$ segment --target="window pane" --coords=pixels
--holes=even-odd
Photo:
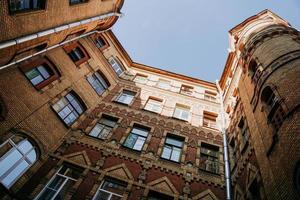
[[[114,127],[116,125],[116,121],[118,120],[113,121],[113,120],[102,117],[100,121],[102,125],[103,124],[106,125],[110,127]]]
[[[133,148],[133,149],[141,151],[139,150],[142,150],[142,148],[145,142],[145,138],[143,137],[138,137],[138,138]]]
[[[136,141],[138,137],[138,136],[133,134],[129,134],[129,135],[126,140],[124,144],[124,146],[131,148],[133,148]]]
[[[58,102],[53,105],[53,109],[57,112],[58,112],[66,106],[68,105],[68,101],[63,97],[63,98],[58,101]]]
[[[24,154],[25,154],[31,150],[33,148],[30,142],[27,141],[29,140],[25,140],[21,141],[18,145],[18,149]]]
[[[65,118],[72,112],[73,108],[69,106],[67,106],[64,108],[58,113],[61,118],[64,119]]]
[[[171,153],[172,151],[170,147],[168,146],[164,146],[163,151],[161,157],[166,159],[170,159]]]
[[[97,123],[94,128],[90,131],[89,135],[96,137],[97,137],[104,127],[104,126],[98,123]]]
[[[123,194],[125,189],[127,186],[127,184],[121,181],[115,180],[105,180],[101,187],[101,189],[106,190],[106,191],[120,195],[122,195]]]
[[[108,86],[104,78],[97,72],[95,72],[95,75],[100,82],[104,88],[108,88]]]
[[[49,72],[47,70],[44,66],[40,65],[42,66],[37,67],[38,70],[45,80],[46,79],[50,77],[50,76]]]
[[[75,182],[75,181],[69,179],[64,185],[61,189],[57,195],[54,199],[55,200],[64,200],[67,192],[68,192],[68,191],[72,186]]]
[[[74,99],[74,100],[70,102],[73,107],[74,107],[78,114],[80,114],[84,111],[83,110],[80,104],[77,100],[78,99]]]
[[[22,158],[22,154],[17,150],[15,148],[13,149],[3,156],[5,158],[2,160],[0,162],[0,176],[1,176],[11,168],[12,168],[13,165]],[[2,157],[0,158],[2,159]]]
[[[173,148],[172,155],[171,156],[171,160],[176,161],[176,162],[180,161],[180,159],[181,149],[174,147]]]
[[[48,186],[50,188],[54,190],[58,190],[65,180],[67,178],[57,175],[55,177]]]
[[[50,200],[55,194],[57,192],[49,188],[46,188],[43,192],[38,199],[41,200]]]
[[[37,157],[36,153],[34,149],[32,149],[30,153],[25,156],[29,159],[29,160],[31,163],[35,162],[37,158]]]
[[[169,144],[179,147],[182,147],[183,143],[182,141],[168,137],[166,140],[166,143]]]
[[[110,197],[110,193],[108,193],[104,191],[100,190],[97,194],[97,196],[95,196],[93,200],[110,200],[109,197]]]
[[[23,160],[1,181],[3,185],[4,184],[7,187],[11,186],[9,185],[11,184],[20,176],[24,173],[27,167],[29,167],[29,164],[24,160]]]
[[[139,135],[146,137],[147,137],[148,134],[148,130],[143,129],[139,128],[133,128],[131,132],[136,134]]]
[[[77,114],[73,112],[74,113],[69,114],[64,120],[64,122],[68,125],[72,124],[72,122],[74,122],[78,116]]]

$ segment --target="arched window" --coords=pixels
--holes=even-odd
[[[53,108],[61,119],[62,119],[67,126],[68,126],[72,125],[81,114],[87,109],[85,105],[78,95],[75,92],[71,91],[52,106]]]
[[[252,80],[253,80],[253,82],[257,83],[258,80],[261,74],[263,69],[256,61],[257,60],[252,59],[249,64],[248,68],[249,74],[250,75]]]
[[[23,72],[25,76],[31,83],[35,88],[40,89],[46,86],[55,80],[57,80],[60,76],[59,72],[55,66],[49,59],[45,58],[40,58],[28,63],[23,64],[20,68],[22,72]]]
[[[15,135],[10,138],[0,145],[0,181],[6,188],[10,188],[37,160],[37,152],[33,144],[26,138],[18,135]]]
[[[276,96],[273,90],[270,86],[266,86],[263,90],[261,94],[261,100],[263,104],[265,107],[265,111],[267,115],[268,122],[270,122],[274,127],[276,131],[278,130],[283,122],[284,118],[284,111],[280,103],[280,100],[278,96]]]
[[[97,48],[102,49],[107,45],[107,44],[103,38],[102,36],[99,36],[95,38],[95,43],[97,47]]]
[[[63,47],[66,52],[70,58],[75,64],[77,66],[85,62],[90,58],[87,52],[83,46],[78,42],[76,42],[66,45]]]

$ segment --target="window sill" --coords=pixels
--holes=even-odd
[[[164,161],[164,162],[176,164],[176,165],[180,165],[182,163],[179,161],[175,161],[167,159],[160,157],[160,160]]]
[[[182,119],[172,116],[171,118],[179,121],[188,123],[190,121],[183,119]]]

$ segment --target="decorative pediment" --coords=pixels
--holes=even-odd
[[[91,164],[91,162],[86,152],[87,151],[79,151],[81,152],[77,152],[66,155],[63,157],[71,161],[79,164],[84,165],[90,166]]]
[[[118,165],[105,169],[105,171],[109,172],[108,173],[108,175],[111,175],[117,177],[121,177],[119,178],[134,180],[134,178],[129,170],[123,162],[122,164]]]
[[[148,183],[148,185],[153,187],[155,190],[159,191],[163,191],[173,194],[179,194],[179,193],[176,189],[175,187],[169,179],[165,176]]]
[[[218,200],[218,199],[210,189],[208,189],[204,191],[197,195],[192,198],[194,200]]]

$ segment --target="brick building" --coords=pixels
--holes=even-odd
[[[1,19],[0,29],[5,31],[0,35],[0,167],[0,196],[4,199],[138,199],[225,199],[222,135],[220,131],[220,99],[214,83],[178,74],[137,63],[132,60],[109,28],[115,23],[119,16],[123,1],[117,0],[86,1],[82,0],[56,1],[45,0],[29,1],[0,1]],[[299,186],[299,156],[296,152],[299,139],[295,133],[299,127],[297,99],[297,74],[300,70],[296,68],[299,45],[299,32],[291,28],[288,23],[269,11],[264,11],[230,30],[232,51],[229,55],[221,80],[221,86],[225,91],[224,100],[228,113],[228,133],[232,147],[232,160],[233,184],[236,199],[284,199],[288,194],[290,199],[297,199],[296,192]],[[260,98],[261,88],[269,86],[266,97]],[[269,54],[260,52],[274,48],[279,50]],[[247,75],[257,73],[255,69],[261,69],[260,75]],[[269,105],[269,101],[276,103],[276,109]],[[267,134],[261,135],[262,130],[268,130]],[[251,93],[254,100],[248,100]],[[260,99],[265,99],[265,106]]]

